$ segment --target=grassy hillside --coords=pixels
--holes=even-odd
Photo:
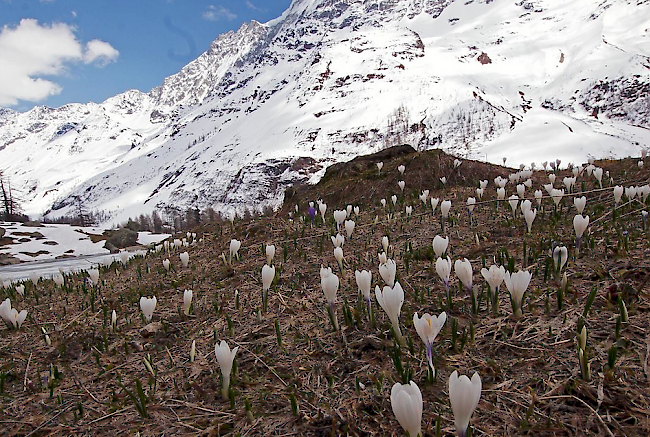
[[[30,312],[20,330],[0,329],[0,434],[5,435],[260,435],[405,435],[391,409],[390,390],[395,382],[416,382],[424,400],[422,430],[426,436],[455,434],[448,385],[450,373],[479,374],[483,385],[481,399],[471,421],[473,435],[524,435],[547,436],[612,435],[645,436],[650,433],[649,302],[647,291],[649,240],[640,215],[645,206],[639,198],[623,199],[615,209],[612,182],[603,175],[603,188],[585,171],[577,177],[576,194],[565,194],[557,208],[541,185],[548,183],[548,172],[535,171],[524,194],[538,211],[529,235],[518,204],[516,217],[507,201],[496,202],[495,176],[507,177],[516,170],[469,160],[454,168],[454,158],[436,150],[419,154],[405,147],[334,166],[318,185],[298,187],[288,192],[284,207],[274,215],[198,228],[195,244],[101,268],[99,285],[88,284],[86,272],[66,277],[62,289],[49,279],[26,285],[25,296],[18,295],[14,285],[0,292],[16,309]],[[406,294],[399,319],[405,342],[401,347],[394,337],[388,317],[371,293],[376,325],[372,327],[355,281],[355,269],[372,271],[372,288],[385,285],[377,269],[384,235],[389,238],[388,258],[397,261],[397,279]],[[497,263],[514,272],[524,268],[533,274],[524,297],[522,317],[514,317],[506,284],[501,285],[496,313],[488,299],[488,287],[479,270]],[[448,254],[452,261],[469,258],[473,269],[474,301],[452,270],[450,294],[436,272],[432,241],[436,235],[449,236]],[[431,379],[422,342],[413,325],[413,312],[438,314],[445,310],[448,319],[433,346],[436,377]],[[332,213],[349,205],[361,207],[352,236],[343,244],[344,266],[339,272],[330,236],[337,234]],[[648,170],[639,167],[636,159],[594,162],[612,176],[614,185],[639,186],[648,183]],[[238,348],[229,401],[222,399],[220,373],[213,349],[221,339]],[[340,331],[333,331],[319,276],[321,265],[330,267],[341,280],[335,305]],[[264,244],[274,244],[276,276],[270,290],[267,311],[263,313],[261,269],[265,262]],[[575,244],[573,195],[588,198],[584,214],[591,217],[578,254]],[[555,244],[568,247],[567,288],[560,291],[562,274],[555,275],[549,251]],[[427,188],[430,196],[453,203],[443,231],[439,204],[434,211],[418,197]],[[584,325],[588,333],[584,355],[590,366],[590,378],[579,366],[577,334]],[[145,323],[139,305],[141,296],[158,297],[152,323]],[[470,223],[466,202],[484,178],[489,181],[482,201],[477,201]],[[321,199],[328,205],[324,222],[308,218],[308,202]],[[229,264],[219,256],[227,253],[231,239],[242,241],[238,259]],[[181,310],[184,289],[193,289],[193,303],[188,317]],[[566,167],[557,173],[556,189],[571,172]],[[182,268],[179,253],[189,251],[189,267]],[[532,192],[543,189],[542,206],[538,207]],[[111,330],[111,310],[117,311],[117,329]],[[506,186],[506,199],[517,190],[511,181]],[[190,363],[190,346],[196,341],[196,360]],[[630,320],[620,320],[623,301]],[[172,263],[169,273],[162,267],[165,257]],[[407,206],[414,208],[410,218],[404,213]],[[138,396],[136,380],[141,382],[142,396]],[[403,193],[397,184],[406,181]]]

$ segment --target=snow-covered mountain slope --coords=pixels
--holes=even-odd
[[[78,197],[90,209],[109,210],[117,221],[157,208],[213,207],[218,210],[257,208],[279,204],[285,187],[298,180],[317,180],[326,165],[406,141],[417,148],[441,147],[458,155],[498,162],[506,155],[509,165],[560,158],[565,162],[584,162],[589,157],[638,155],[650,142],[650,2],[646,0],[519,1],[505,0],[296,0],[280,18],[265,24],[251,23],[218,38],[204,54],[148,94],[130,91],[99,104],[68,105],[58,109],[36,108],[26,113],[0,111],[0,162],[15,186],[23,187],[28,213],[70,214]]]

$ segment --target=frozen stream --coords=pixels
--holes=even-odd
[[[0,282],[7,279],[14,281],[28,279],[31,272],[36,272],[42,277],[49,278],[60,271],[67,273],[88,269],[104,263],[108,264],[115,260],[119,260],[119,254],[97,254],[95,255],[84,255],[72,258],[44,260],[40,261],[34,261],[11,265],[4,266],[0,266]],[[139,251],[129,252],[131,256],[147,253],[144,249]]]

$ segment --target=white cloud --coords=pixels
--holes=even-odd
[[[54,23],[50,25],[41,25],[34,19],[24,19],[15,27],[4,26],[0,31],[0,100],[0,106],[14,106],[20,101],[36,102],[61,92],[61,87],[49,78],[64,74],[68,65],[79,62],[93,63],[100,66],[116,59],[119,53],[107,43],[97,40],[90,41],[84,50],[74,33],[75,28],[64,23]]]
[[[222,6],[209,5],[207,10],[202,14],[202,18],[208,21],[220,21],[221,19],[225,19],[231,21],[237,18],[237,15],[228,9]]]
[[[108,43],[97,39],[94,39],[86,44],[86,50],[84,54],[83,60],[85,64],[94,63],[100,66],[103,66],[116,60],[120,53]]]
[[[245,3],[246,7],[254,11],[259,12],[266,12],[266,10],[257,6],[250,1],[248,0]]]

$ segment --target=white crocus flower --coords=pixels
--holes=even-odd
[[[362,294],[367,305],[368,309],[368,316],[371,322],[374,323],[372,315],[371,298],[370,291],[371,293],[372,274],[370,271],[364,270],[360,271],[356,269],[355,276],[356,282],[359,290]]]
[[[585,208],[587,200],[585,196],[583,196],[579,198],[578,197],[574,197],[574,206],[580,215],[581,214],[582,214]]]
[[[516,187],[517,195],[521,198],[523,198],[525,194],[525,185],[521,184],[518,184]]]
[[[321,281],[321,287],[325,295],[328,302],[328,306],[329,314],[334,328],[337,332],[339,328],[334,306],[339,285],[339,278],[333,273],[329,267],[327,268],[321,267],[320,271]]]
[[[490,293],[494,296],[498,295],[499,289],[506,273],[506,269],[501,266],[491,265],[489,270],[485,268],[481,268],[481,274],[487,282],[490,287]]]
[[[341,247],[343,246],[345,242],[345,238],[343,235],[339,234],[337,234],[335,238],[335,236],[331,236],[331,240],[334,247]]]
[[[348,239],[350,238],[354,230],[355,226],[355,222],[351,220],[346,220],[344,223],[344,225]]]
[[[385,252],[383,252],[378,254],[379,264],[385,264],[387,261],[387,256]]]
[[[171,264],[169,259],[166,259],[162,261],[163,266],[166,271],[169,271],[170,269]]]
[[[568,258],[568,251],[566,247],[562,246],[556,246],[553,252],[553,259],[556,271],[560,272],[566,263]]]
[[[325,214],[327,209],[327,205],[326,204],[321,202],[318,206],[319,206],[319,211],[321,215],[323,222],[325,221]]]
[[[448,292],[449,289],[449,283],[452,264],[450,257],[443,258],[439,257],[436,262],[436,271],[440,277],[443,281]]]
[[[446,220],[449,214],[449,212],[451,208],[451,204],[452,204],[450,200],[446,200],[441,203],[441,211],[443,219],[445,219]]]
[[[266,264],[262,267],[261,275],[262,274],[263,291],[265,292],[268,291],[272,283],[275,276],[275,266],[270,266]]]
[[[435,378],[435,370],[432,359],[432,346],[438,334],[445,324],[446,318],[446,313],[442,312],[439,316],[432,316],[426,312],[420,319],[417,312],[413,316],[413,322],[416,330],[426,347],[426,354],[429,365]]]
[[[385,286],[382,291],[377,285],[375,291],[377,301],[387,314],[392,324],[395,334],[400,345],[404,346],[405,344],[399,324],[399,317],[402,305],[404,301],[404,292],[399,282],[396,282],[394,286],[395,287]]]
[[[396,205],[398,199],[396,195],[392,195],[391,198],[391,200],[394,206]]]
[[[617,207],[621,200],[622,196],[624,192],[624,188],[621,186],[615,186],[613,190],[615,202],[615,207]]]
[[[422,396],[419,388],[412,380],[409,384],[403,385],[399,383],[394,384],[391,391],[391,406],[397,420],[410,437],[421,437],[421,425],[423,406]]]
[[[432,214],[435,214],[435,211],[439,202],[439,199],[437,198],[431,198],[430,201],[431,206],[432,210]]]
[[[521,270],[511,275],[509,272],[505,272],[504,281],[511,295],[514,316],[519,318],[522,314],[521,305],[522,307],[523,296],[527,289],[531,279],[532,275],[530,272]]]
[[[388,236],[383,236],[382,239],[382,245],[384,252],[387,252],[389,245],[389,240]]]
[[[89,277],[91,280],[93,285],[97,285],[98,284],[99,274],[99,270],[97,269],[90,269],[86,272],[88,272]]]
[[[467,200],[467,205],[470,216],[471,215],[475,207],[476,201],[477,200],[473,197],[469,197]]]
[[[540,205],[541,206],[543,194],[541,190],[537,190],[534,192],[534,196],[537,202],[539,208]]]
[[[564,195],[564,190],[556,189],[552,189],[551,192],[551,196],[554,202],[556,207],[558,206]]]
[[[449,384],[449,395],[452,408],[454,415],[454,419],[457,435],[460,437],[465,437],[470,419],[480,400],[482,385],[479,375],[475,372],[471,379],[464,375],[459,377],[456,370],[450,375]]]
[[[343,267],[343,261],[344,257],[343,255],[343,251],[341,247],[338,247],[334,248],[334,256],[338,264],[341,271],[342,271]]]
[[[391,259],[387,259],[386,263],[380,264],[379,269],[380,275],[386,284],[391,287],[395,284],[396,270],[396,262]]]
[[[524,214],[527,225],[528,232],[530,235],[531,231],[533,222],[534,221],[536,217],[537,212],[536,208],[535,210],[527,209]]]
[[[268,265],[271,265],[275,255],[276,250],[274,245],[268,244],[267,244],[265,248],[266,259]]]
[[[222,396],[225,401],[229,398],[228,394],[230,385],[230,377],[235,356],[238,350],[238,346],[231,351],[227,343],[223,339],[220,344],[215,344],[215,355],[221,369],[223,381],[222,392]]]
[[[424,190],[419,197],[421,201],[422,201],[426,208],[426,206],[429,193],[429,190]]]
[[[401,191],[403,192],[405,187],[405,181],[402,180],[398,182],[398,185]]]
[[[405,166],[403,165],[399,165],[398,167],[398,171],[403,175],[405,171]]]
[[[441,257],[447,250],[449,241],[449,237],[444,238],[438,235],[436,235],[433,240],[433,244],[432,242],[434,253],[435,253],[437,257]]]
[[[238,252],[241,246],[241,242],[235,239],[232,239],[230,243],[229,251],[230,259],[231,263],[233,258],[239,259],[239,254]]]
[[[376,162],[377,169],[378,167],[378,171],[380,174],[382,167],[383,169],[383,162],[378,162],[377,164]]]
[[[144,316],[145,320],[147,323],[151,322],[153,313],[155,309],[157,303],[157,299],[155,296],[151,298],[147,298],[143,296],[140,300],[140,307]]]
[[[589,216],[576,215],[573,220],[574,228],[576,235],[576,250],[579,251],[580,247],[581,239],[585,230],[586,230],[589,224]]]
[[[189,264],[189,254],[188,252],[184,252],[180,254],[180,260],[184,268],[187,268]]]
[[[355,272],[355,277],[358,288],[361,293],[366,301],[369,302],[371,298],[370,295],[371,290],[372,274],[370,271],[364,270],[361,271],[357,270]]]
[[[192,303],[193,291],[188,289],[186,289],[185,291],[184,289],[183,300],[183,304],[182,306],[183,312],[186,316],[189,315],[191,304]]]
[[[598,167],[595,167],[593,171],[593,175],[599,183],[600,188],[602,188],[602,183],[603,169]]]
[[[459,279],[465,287],[471,294],[472,290],[472,275],[473,277],[472,267],[470,261],[465,257],[463,261],[459,259],[455,261],[454,266],[455,273]]]
[[[510,196],[508,202],[511,207],[514,216],[516,213],[517,206],[519,202],[519,197],[515,194],[514,194]]]
[[[19,295],[24,296],[25,289],[25,285],[24,284],[20,284],[15,287],[16,289],[16,291]]]
[[[64,283],[64,279],[62,275],[59,272],[52,277],[53,281],[58,287],[62,287]]]

